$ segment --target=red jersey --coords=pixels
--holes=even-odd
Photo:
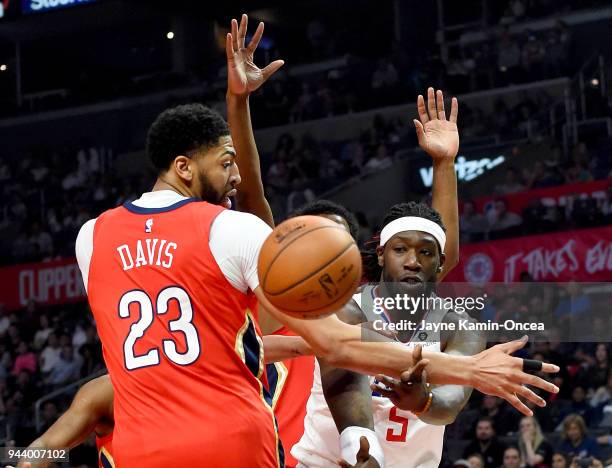
[[[297,466],[297,461],[290,453],[291,448],[299,441],[304,432],[304,421],[306,414],[306,405],[310,396],[314,373],[315,361],[314,356],[304,356],[267,365],[267,370],[270,392],[273,397],[273,407],[277,418],[280,437],[284,447],[286,467],[291,468]],[[274,333],[275,335],[296,336],[293,332],[285,327],[283,327]]]
[[[223,208],[193,199],[186,199],[164,208],[143,208],[130,203],[103,213],[96,221],[93,232],[93,248],[88,274],[88,297],[102,344],[104,358],[115,390],[113,454],[117,468],[144,466],[151,468],[175,466],[221,467],[278,467],[283,465],[283,456],[266,387],[263,359],[263,346],[257,321],[257,303],[253,292],[243,293],[231,285],[215,261],[208,244],[211,224]]]
[[[115,468],[114,460],[112,454],[112,442],[113,434],[112,432],[106,436],[102,437],[96,436],[96,442],[98,453],[98,468]]]

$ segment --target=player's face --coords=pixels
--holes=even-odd
[[[424,286],[428,283],[435,283],[438,268],[444,262],[444,254],[440,253],[437,241],[431,234],[419,231],[405,231],[395,235],[382,247],[377,247],[378,261],[383,270],[382,278],[383,282],[403,283],[407,288],[424,292]]]
[[[236,155],[231,138],[229,135],[220,138],[218,144],[210,148],[201,154],[195,161],[198,172],[198,176],[194,181],[194,191],[202,199],[210,203],[222,205],[227,208],[231,208],[231,204],[230,197],[235,196],[237,192],[236,187],[241,181],[238,167],[235,161]]]

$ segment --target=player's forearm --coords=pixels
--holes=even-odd
[[[446,240],[445,251],[446,259],[442,271],[438,276],[438,281],[452,270],[459,260],[459,225],[458,206],[456,173],[453,159],[434,160],[433,165],[433,176],[432,205],[434,209],[440,213],[443,222],[446,228]]]
[[[456,417],[460,412],[468,401],[473,389],[469,387],[457,385],[444,385],[432,389],[433,398],[432,403],[428,411],[420,415],[419,418],[426,423],[434,425],[447,425],[453,423]]]
[[[269,225],[274,228],[272,212],[265,196],[261,173],[259,156],[252,128],[248,96],[236,96],[228,93],[226,100],[228,118],[233,144],[236,151],[236,160],[241,172],[242,180],[237,197],[240,211],[249,212],[257,216]]]
[[[401,373],[413,365],[412,351],[399,346],[394,342],[364,342],[354,336],[352,340],[346,340],[337,347],[326,359],[336,367],[344,368],[369,375],[382,374],[396,378],[400,378]],[[446,384],[469,385],[474,371],[475,362],[472,357],[452,356],[441,353],[423,351],[423,358],[429,360],[427,367],[428,381],[433,384]],[[350,325],[346,327],[355,327]]]
[[[324,396],[339,433],[348,427],[355,426],[374,430],[374,426],[372,412],[371,393],[368,376],[343,369],[339,369],[328,366],[324,360],[319,360],[321,372],[321,378]]]
[[[264,348],[265,364],[291,359],[297,357],[311,355],[313,354],[312,350],[303,338],[294,336],[285,336],[267,335],[262,337]]]

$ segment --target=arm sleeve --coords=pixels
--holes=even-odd
[[[212,224],[210,231],[209,244],[212,254],[224,275],[235,288],[244,293],[250,290],[254,291],[259,284],[257,269],[259,253],[264,242],[272,230],[266,223],[259,218],[251,214],[227,210],[219,214]]]
[[[85,287],[85,291],[87,292],[88,284],[88,276],[91,258],[93,251],[93,239],[95,223],[97,218],[88,221],[82,226],[78,234],[75,245],[75,250],[77,261]]]

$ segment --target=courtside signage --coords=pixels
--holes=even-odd
[[[455,169],[457,173],[457,181],[467,182],[476,178],[498,166],[504,162],[505,158],[502,154],[493,158],[483,158],[469,161],[463,156],[459,156],[455,164]],[[424,186],[427,187],[431,187],[433,182],[433,166],[418,169]]]

